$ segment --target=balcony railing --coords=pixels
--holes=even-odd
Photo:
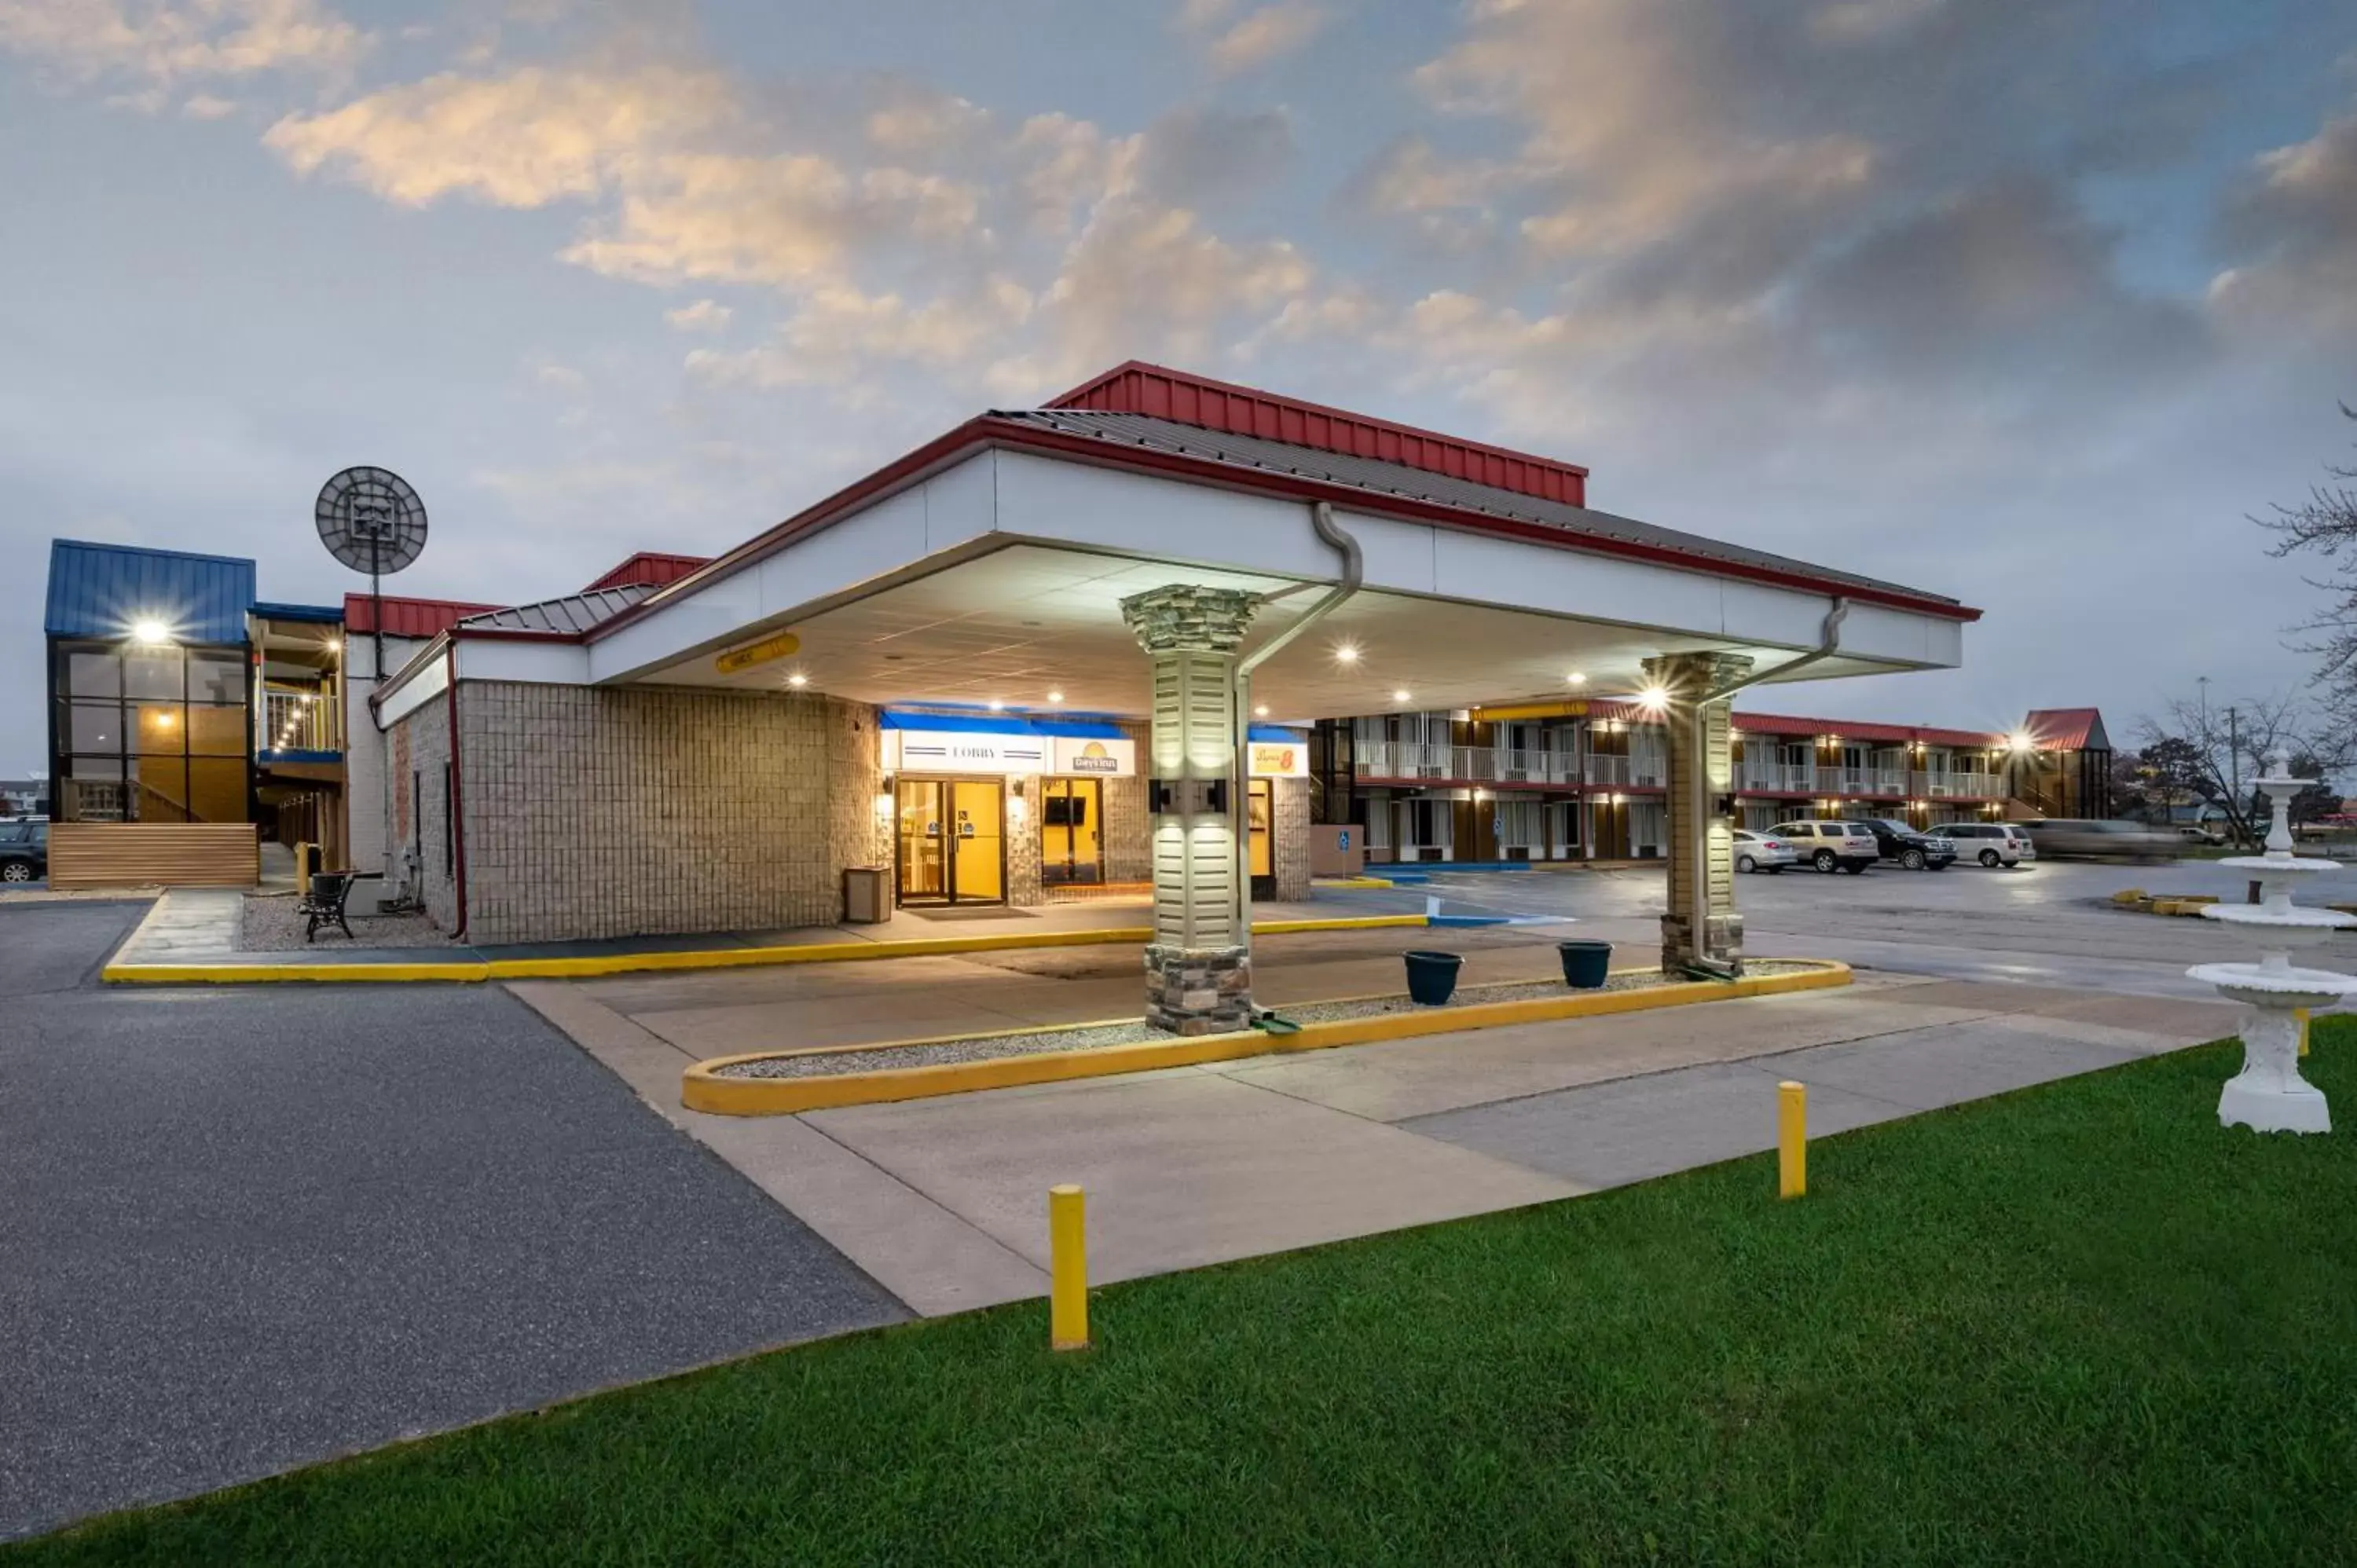
[[[1985,772],[1950,770],[1938,773],[1915,772],[1912,776],[1912,793],[1919,798],[1930,799],[1995,796],[2001,793],[1995,775]]]
[[[1738,791],[1760,791],[1804,794],[1813,788],[1813,769],[1808,766],[1747,762],[1738,770],[1737,788]]]
[[[255,741],[258,753],[302,752],[340,754],[343,748],[339,707],[335,692],[328,690],[312,691],[271,687],[263,692],[263,711],[257,716]]]
[[[1353,773],[1362,778],[1426,779],[1506,784],[1561,785],[1577,782],[1577,758],[1570,753],[1541,750],[1461,746],[1430,743],[1361,741],[1354,753]]]

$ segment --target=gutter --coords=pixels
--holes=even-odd
[[[457,912],[453,940],[465,941],[468,921],[466,849],[463,828],[463,768],[461,760],[457,666],[455,642],[446,648],[449,682],[446,695],[450,751],[449,824],[453,847],[453,873]]]
[[[1363,555],[1358,541],[1335,521],[1331,504],[1321,499],[1309,507],[1312,531],[1341,557],[1341,579],[1286,628],[1239,661],[1232,675],[1231,696],[1232,768],[1230,785],[1232,811],[1243,829],[1234,837],[1237,929],[1243,947],[1251,944],[1250,827],[1248,819],[1251,697],[1251,679],[1256,669],[1319,623],[1360,589],[1363,577]],[[1273,855],[1275,845],[1275,796],[1272,789],[1270,832]]]

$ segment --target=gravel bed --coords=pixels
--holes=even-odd
[[[791,1079],[988,1060],[1002,1058],[1176,1039],[1180,1037],[1141,1022],[972,1038],[935,1044],[756,1059],[715,1069],[719,1077]]]
[[[1012,1057],[1175,1040],[1181,1037],[1141,1022],[985,1036],[941,1043],[760,1058],[716,1069],[717,1077],[794,1079],[998,1059]],[[1565,993],[1561,979],[1461,987],[1438,1009],[1421,1009],[1405,994],[1306,1004],[1278,1009],[1280,1016],[1296,1023],[1325,1022],[1421,1010],[1443,1012],[1475,1004],[1540,998]],[[1602,991],[1641,990],[1676,982],[1654,971],[1610,973]],[[1781,961],[1754,961],[1746,965],[1749,974],[1770,974],[1808,970],[1815,965]]]
[[[348,920],[353,934],[349,940],[334,926],[324,927],[310,944],[304,941],[305,918],[296,915],[297,897],[288,895],[248,895],[242,901],[239,950],[251,951],[332,950],[339,948],[451,948],[457,945],[430,924],[423,914],[383,916],[348,910]]]

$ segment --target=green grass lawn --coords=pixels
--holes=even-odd
[[[2239,1047],[2210,1047],[1817,1144],[1806,1201],[1774,1202],[1772,1158],[1750,1159],[1596,1197],[1104,1290],[1093,1301],[1100,1349],[1049,1357],[1043,1303],[864,1335],[759,1358],[50,1537],[24,1550],[29,1562],[1234,1563],[1755,1562],[2131,1563],[2345,1562],[2357,1553],[2357,1132],[2301,1140],[2221,1131],[2213,1103]],[[2357,1025],[2319,1024],[2312,1076],[2357,1122]]]

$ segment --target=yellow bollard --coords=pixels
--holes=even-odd
[[[1077,1185],[1060,1185],[1049,1188],[1049,1200],[1051,1259],[1051,1350],[1060,1351],[1087,1349],[1090,1344],[1088,1316],[1084,1230],[1084,1194]]]
[[[306,842],[298,841],[293,846],[295,857],[296,886],[298,896],[307,897],[309,875],[307,850],[309,846]]]
[[[2294,1011],[2299,1026],[2298,1057],[2305,1058],[2309,1055],[2310,1009],[2299,1008]]]
[[[1789,1199],[1804,1195],[1806,1185],[1806,1086],[1797,1081],[1786,1080],[1779,1084],[1780,1197]]]

